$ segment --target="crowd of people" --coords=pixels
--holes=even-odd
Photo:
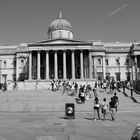
[[[100,81],[96,81],[93,86],[92,88],[90,84],[83,85],[79,85],[75,82],[68,81],[64,81],[56,80],[58,81],[52,80],[51,85],[51,90],[54,91],[58,90],[62,90],[62,94],[66,94],[70,96],[73,96],[76,102],[82,104],[83,104],[91,99],[93,99],[93,104],[94,120],[101,119],[101,114],[100,116],[101,113],[103,117],[102,118],[104,120],[106,120],[106,117],[109,113],[111,117],[111,120],[115,120],[115,115],[118,109],[119,101],[119,100],[116,94],[117,84],[114,79],[110,82],[105,80]],[[104,97],[102,101],[99,100],[98,93],[99,90],[101,90],[102,92],[107,93],[113,95],[110,99],[110,101],[107,101],[106,97],[105,99]],[[109,91],[110,92],[106,92],[108,87]],[[96,89],[100,89],[98,90]]]

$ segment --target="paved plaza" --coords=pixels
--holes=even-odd
[[[125,96],[122,92],[117,92],[120,102],[119,109],[117,113],[115,121],[111,121],[109,114],[106,121],[100,120],[94,121],[93,116],[93,98],[88,101],[84,104],[77,104],[72,96],[68,96],[67,94],[62,95],[62,91],[53,92],[49,90],[33,90],[27,91],[21,90],[23,91],[8,91],[0,93],[0,140],[129,140],[137,123],[140,123],[140,104],[134,102],[129,96],[131,94],[127,91],[128,96]],[[65,119],[65,103],[75,103],[75,119]],[[98,96],[101,101],[105,96],[107,99],[108,102],[112,95],[104,93],[99,91]],[[140,97],[136,96],[139,101]]]

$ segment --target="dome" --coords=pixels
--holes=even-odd
[[[72,31],[72,27],[71,24],[67,21],[68,20],[62,19],[62,15],[63,14],[59,13],[59,18],[55,20],[50,24],[48,32],[51,32],[55,30],[67,30]]]

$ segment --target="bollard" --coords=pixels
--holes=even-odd
[[[65,106],[65,115],[67,119],[75,119],[75,107],[74,103],[66,103]]]

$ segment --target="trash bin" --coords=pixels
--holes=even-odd
[[[65,114],[67,119],[75,119],[75,107],[74,103],[66,103],[65,106]]]

